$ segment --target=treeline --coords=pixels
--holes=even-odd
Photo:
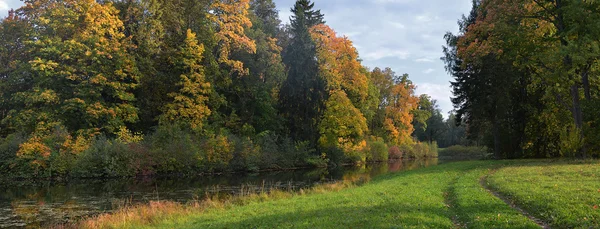
[[[459,21],[460,32],[456,35],[449,33],[445,36],[448,45],[444,49],[447,70],[455,77],[452,83],[455,95],[453,102],[457,108],[457,118],[459,122],[465,122],[470,138],[486,142],[497,158],[550,157],[597,157],[600,149],[600,92],[600,1],[557,0],[547,1],[523,0],[474,0],[472,12]]]
[[[349,39],[338,35],[325,24],[324,16],[309,0],[298,0],[292,9],[291,24],[282,26],[273,0],[106,0],[26,0],[24,6],[9,13],[0,23],[0,171],[8,176],[23,177],[98,177],[272,169],[385,160],[392,158],[436,156],[436,144],[417,143],[411,135],[419,101],[408,75],[396,75],[390,68],[369,70],[361,64],[357,51]]]

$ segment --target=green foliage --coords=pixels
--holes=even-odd
[[[438,147],[436,142],[431,143],[425,142],[417,142],[417,143],[410,145],[406,144],[399,147],[400,151],[402,152],[402,156],[405,158],[411,158],[415,159],[424,158],[437,158],[438,156]]]
[[[135,168],[131,166],[135,161],[144,159],[138,155],[128,147],[128,145],[115,140],[110,140],[102,136],[95,139],[87,150],[82,152],[73,169],[73,175],[77,177],[123,177],[134,176],[138,173]]]
[[[189,173],[199,168],[204,168],[205,160],[201,145],[199,144],[202,140],[195,134],[188,131],[184,130],[177,126],[167,125],[163,125],[158,128],[155,133],[147,137],[148,145],[152,152],[151,154],[154,161],[156,161],[156,172],[162,174],[185,173]]]
[[[384,139],[371,139],[371,140],[367,142],[367,147],[368,151],[366,161],[373,162],[383,162],[388,161],[388,152],[389,150],[387,144],[382,140]]]
[[[485,159],[493,157],[488,153],[488,149],[486,147],[470,146],[455,145],[439,150],[439,159],[460,160],[470,160]]]
[[[0,139],[0,172],[8,175],[10,170],[14,168],[16,161],[17,157],[16,155],[20,145],[24,143],[27,139],[27,136],[21,133],[17,133],[9,135],[5,138]]]
[[[289,46],[284,50],[283,60],[288,68],[288,77],[282,86],[279,100],[281,108],[281,114],[287,121],[287,128],[291,137],[297,141],[307,141],[316,147],[318,138],[318,120],[326,98],[327,94],[323,77],[319,75],[318,63],[316,59],[316,48],[315,44],[308,30],[313,26],[324,23],[322,15],[319,10],[313,10],[314,4],[307,0],[298,0],[292,9],[291,24],[291,40]]]

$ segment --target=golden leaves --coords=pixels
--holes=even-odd
[[[214,13],[208,17],[217,25],[217,32],[214,34],[219,45],[218,58],[219,63],[224,64],[232,68],[232,71],[242,75],[246,75],[249,74],[249,70],[244,68],[243,62],[230,59],[231,54],[234,52],[241,52],[256,53],[256,45],[254,41],[245,35],[244,31],[253,25],[248,17],[249,0],[216,0],[211,7]]]

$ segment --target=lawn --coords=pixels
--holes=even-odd
[[[166,214],[151,214],[157,207],[148,206],[121,212],[114,215],[88,220],[86,225],[97,227],[143,228],[413,228],[540,228],[538,224],[499,198],[495,194],[514,201],[517,206],[554,227],[582,228],[597,227],[600,212],[597,208],[600,192],[599,165],[598,161],[570,163],[569,162],[535,161],[475,161],[450,163],[412,171],[400,172],[381,176],[363,185],[328,191],[312,191],[275,198],[258,198],[201,208],[180,206],[167,207]],[[493,188],[493,194],[487,187]]]

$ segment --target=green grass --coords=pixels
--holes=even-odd
[[[531,161],[477,161],[450,163],[422,169],[385,175],[361,186],[341,189],[314,189],[307,193],[286,194],[279,197],[249,199],[228,204],[216,204],[212,207],[197,209],[187,206],[164,206],[158,209],[169,214],[157,214],[151,209],[140,208],[133,213],[125,211],[114,217],[105,216],[102,221],[90,221],[82,226],[136,228],[466,228],[540,228],[537,224],[510,206],[483,187],[480,182],[486,182],[501,194],[514,199],[517,205],[553,226],[561,228],[587,227],[598,227],[599,211],[592,207],[599,203],[600,188],[598,162],[571,164],[563,162]],[[143,214],[156,215],[161,217],[144,217]],[[136,218],[130,221],[128,217]]]
[[[553,162],[547,161],[530,163],[519,166],[503,167],[488,177],[489,186],[514,201],[516,205],[520,206],[526,211],[550,224],[554,228],[600,228],[600,162]]]
[[[496,198],[480,184],[480,180],[490,172],[492,166],[486,165],[470,170],[458,178],[455,183],[451,186],[449,191],[450,203],[454,212],[456,213],[456,217],[462,226],[469,228],[540,228],[537,224],[516,210],[506,204],[503,200]]]

